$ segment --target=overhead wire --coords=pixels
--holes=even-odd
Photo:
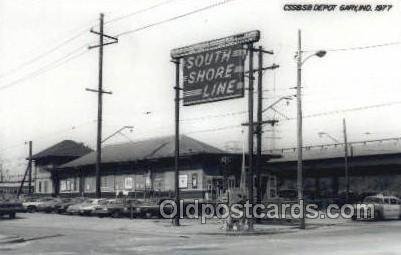
[[[113,18],[109,20],[104,22],[104,24],[108,24],[116,22],[121,20],[127,18],[140,14],[144,12],[146,12],[150,10],[155,9],[162,6],[170,3],[175,1],[177,0],[169,0],[153,5],[149,7],[138,10],[115,18]]]
[[[0,79],[2,79],[7,76],[14,73],[19,70],[34,63],[35,62],[44,58],[48,55],[54,52],[73,41],[85,34],[89,30],[90,26],[86,27],[88,28],[82,29],[81,29],[76,33],[64,40],[49,49],[48,49],[42,53],[24,62],[4,73],[0,73]]]
[[[144,30],[163,24],[182,18],[188,16],[207,10],[223,5],[236,0],[225,0],[221,2],[220,2],[210,5],[191,11],[187,12],[183,14],[179,15],[166,19],[153,23],[137,28],[125,31],[120,33],[116,35],[118,37],[125,36],[125,35],[137,32]]]
[[[57,59],[56,60],[52,62],[47,64],[39,69],[28,74],[18,79],[5,84],[5,85],[0,86],[0,90],[2,90],[7,89],[27,80],[35,77],[43,73],[47,72],[67,63],[74,59],[79,57],[88,52],[87,48],[84,50],[83,46],[80,46],[62,57]],[[78,54],[75,54],[79,52],[82,52]]]
[[[397,41],[393,42],[390,42],[386,43],[369,45],[365,46],[358,46],[345,48],[341,48],[325,49],[325,51],[333,52],[340,51],[346,51],[361,50],[375,48],[392,46],[401,44],[401,41]],[[317,50],[306,50],[302,52],[314,52]]]

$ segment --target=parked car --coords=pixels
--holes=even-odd
[[[131,213],[130,206],[130,201],[128,200],[121,199],[117,199],[115,200],[109,200],[107,204],[101,205],[96,208],[92,213],[93,215],[97,215],[99,217],[106,217],[110,216],[114,218],[117,218],[125,216],[130,216],[130,211]]]
[[[65,198],[61,200],[63,201],[55,205],[55,211],[60,214],[62,214],[67,213],[67,209],[69,206],[81,203],[85,201],[85,198],[80,197],[76,198]]]
[[[72,215],[78,215],[80,213],[80,209],[81,205],[85,203],[89,200],[91,199],[85,199],[82,201],[78,201],[75,203],[70,204],[67,208],[66,211],[67,214]]]
[[[62,199],[58,198],[54,198],[42,202],[37,205],[37,211],[42,212],[48,213],[55,212],[56,210],[56,206],[62,202]]]
[[[134,200],[136,201],[133,201],[134,215],[136,217],[150,218],[157,217],[161,217],[160,210],[160,204],[154,201],[153,201]],[[165,213],[169,214],[170,212],[167,210],[173,210],[173,208],[171,207],[165,207],[164,209]]]
[[[105,199],[91,199],[84,203],[82,203],[79,210],[80,210],[79,214],[87,216],[92,215],[92,214],[95,210],[100,209],[104,207],[108,204],[109,200]]]
[[[81,215],[91,215],[93,211],[94,211],[104,205],[107,204],[107,199],[89,199],[87,200],[86,200],[81,203],[76,204],[72,205],[67,208],[67,212],[68,214]]]
[[[376,196],[368,196],[364,199],[362,204],[367,205],[371,205],[373,206],[373,220],[394,219],[401,219],[401,200],[394,196],[374,195]],[[354,214],[352,218],[354,220],[359,219],[364,216],[362,212],[358,212],[361,214],[359,218],[357,213],[358,207],[354,204]],[[369,220],[369,216],[372,216],[372,215],[367,215]]]
[[[46,198],[29,198],[27,199],[22,203],[24,208],[30,213],[36,212],[39,205],[44,202],[52,200],[54,198],[48,197]]]
[[[23,205],[20,201],[12,199],[8,199],[6,200],[0,200],[0,217],[2,217],[4,215],[8,215],[10,219],[14,219],[16,217],[16,213],[25,212],[26,212],[26,210],[23,206]]]

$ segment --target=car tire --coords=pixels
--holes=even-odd
[[[151,212],[146,212],[145,215],[146,220],[147,219],[151,219],[153,215]]]
[[[381,212],[379,210],[375,210],[374,215],[374,220],[376,221],[384,219],[383,218]]]
[[[113,218],[120,218],[121,216],[120,212],[118,211],[114,211],[111,216]]]
[[[38,209],[34,206],[28,206],[27,209],[28,213],[35,213],[37,210]]]

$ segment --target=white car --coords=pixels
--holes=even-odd
[[[401,219],[401,200],[398,198],[394,196],[374,195],[376,196],[369,196],[365,198],[362,204],[365,205],[369,205],[373,206],[374,210],[373,220],[392,219]],[[359,219],[357,216],[357,208],[355,208],[355,210],[354,215],[352,219]],[[372,218],[370,214],[368,217]],[[359,213],[362,214],[362,212]]]
[[[29,199],[22,203],[24,208],[29,212],[32,213],[37,211],[39,205],[48,201],[50,201],[54,199],[55,198],[43,198],[33,199]]]
[[[99,209],[99,208],[108,203],[108,200],[106,199],[91,199],[79,205],[79,214],[82,215],[91,215],[94,210]]]

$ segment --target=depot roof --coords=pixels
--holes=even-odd
[[[107,145],[102,148],[102,163],[132,162],[135,161],[153,159],[168,158],[175,157],[174,136],[165,137],[154,138],[142,141],[119,144]],[[185,155],[208,154],[227,154],[227,152],[187,136],[182,135],[180,138],[180,155],[185,156]],[[96,161],[96,152],[93,152],[86,155],[61,166],[60,168],[72,168],[90,165],[94,165]]]
[[[80,157],[92,151],[93,150],[81,143],[76,142],[72,140],[64,140],[40,152],[33,155],[32,158],[34,160],[38,160],[49,157],[74,157],[72,158]]]
[[[366,141],[350,143],[348,145],[348,151],[349,157],[362,157],[377,156],[394,155],[401,154],[401,137],[399,138],[391,138],[387,139]],[[345,150],[344,149],[344,143],[335,144],[316,146],[305,146],[303,149],[303,160],[322,160],[327,159],[340,158],[344,157]],[[270,163],[273,163],[297,161],[297,152],[296,148],[285,148],[287,149],[271,150],[267,151],[271,153],[275,152],[280,154],[283,156],[280,158],[272,159]]]

